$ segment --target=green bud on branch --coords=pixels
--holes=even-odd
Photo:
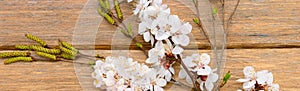
[[[225,75],[224,75],[222,84],[219,86],[222,87],[227,83],[231,76],[231,74],[229,70]]]
[[[194,23],[199,24],[199,19],[197,18],[193,18]]]
[[[215,15],[218,13],[218,9],[214,7],[213,8],[213,12],[212,10],[214,16]]]
[[[133,34],[131,24],[129,22],[128,27],[128,32],[131,38],[132,36],[133,38]]]
[[[144,46],[140,43],[136,43],[137,47],[142,48]]]

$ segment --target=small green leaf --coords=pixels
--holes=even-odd
[[[128,27],[128,32],[131,37],[133,36],[132,27],[131,29],[131,24],[129,22]]]
[[[91,68],[94,69],[95,62],[94,61],[90,61],[89,63]]]
[[[128,35],[127,34],[125,31],[125,30],[122,29],[121,31],[124,35]]]
[[[222,81],[221,87],[222,87],[227,83],[231,76],[231,74],[229,70],[224,76],[223,79],[223,83]]]
[[[94,61],[90,61],[89,64],[93,66],[94,64],[95,66],[95,62]]]
[[[199,1],[197,0],[193,0],[194,3],[197,3]]]
[[[199,19],[197,18],[193,18],[194,23],[198,24],[199,23]]]
[[[140,43],[136,43],[136,45],[140,48],[142,48],[144,46]]]
[[[213,13],[214,15],[218,13],[218,9],[214,7],[213,8]]]

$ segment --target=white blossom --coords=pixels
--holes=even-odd
[[[276,90],[271,90],[273,89],[272,86],[276,86],[274,88],[279,90],[279,85],[277,84],[278,85],[273,85],[273,74],[267,70],[263,70],[256,72],[255,71],[253,67],[251,66],[246,66],[243,70],[245,77],[246,78],[236,80],[239,82],[243,82],[243,89],[247,90],[245,91],[250,91],[255,89],[256,84],[262,87],[264,87],[264,89],[269,88],[271,88],[267,90],[271,91],[278,91]],[[269,86],[267,87],[264,86]]]
[[[167,80],[164,78],[168,78],[164,75],[166,74],[165,69],[158,70],[158,69],[148,67],[147,65],[142,64],[135,61],[134,62],[132,58],[128,58],[121,56],[119,57],[107,57],[104,61],[100,60],[96,61],[96,63],[94,66],[94,72],[90,75],[95,79],[94,84],[96,88],[105,89],[111,91],[134,91],[138,89],[141,90],[163,91],[163,87],[167,84]]]
[[[214,86],[213,83],[214,83],[218,80],[218,76],[208,65],[210,62],[210,56],[208,54],[204,53],[200,55],[198,54],[193,54],[192,56],[188,56],[182,60],[185,65],[187,66],[189,72],[192,72],[197,73],[198,77],[199,75],[201,79],[200,85],[200,87],[203,91],[205,89],[209,91],[212,91]],[[183,68],[182,66],[178,76],[181,79],[186,78],[186,81],[191,84],[193,83],[191,79]],[[202,77],[204,78],[206,79],[202,79]],[[207,79],[205,78],[206,76],[207,78]]]
[[[148,52],[148,58],[146,59],[146,63],[152,64],[160,62],[159,63],[161,62],[159,60],[163,58],[165,54],[165,50],[164,50],[162,42],[161,43],[160,42],[156,43],[156,44],[155,48],[150,49]]]
[[[280,91],[280,89],[278,88],[280,88],[279,84],[273,84],[269,85],[268,91]]]
[[[134,0],[127,0],[127,2],[132,2]]]
[[[204,86],[207,91],[212,91],[214,86],[214,84],[212,84],[218,80],[218,75],[215,73],[210,73],[208,76],[206,81],[202,81],[200,84],[201,91],[202,90],[204,90]]]
[[[141,11],[145,9],[147,7],[148,7],[151,2],[152,1],[146,0],[140,0],[136,7],[136,9],[132,12],[136,15]],[[128,1],[129,3],[129,0]]]

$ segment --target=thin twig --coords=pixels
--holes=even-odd
[[[194,87],[197,91],[200,91],[200,89],[198,85],[200,84],[196,81],[196,80],[194,75],[192,74],[191,73],[188,69],[187,67],[182,60],[180,56],[176,56],[178,57],[178,61],[179,61],[186,72],[191,79],[193,83]]]
[[[227,35],[229,24],[229,22],[230,24],[235,13],[236,12],[240,2],[240,0],[238,0],[236,6],[235,4],[235,8],[233,12],[230,16],[227,23],[226,29],[225,30],[227,31],[225,31]]]
[[[198,8],[199,5],[198,0],[193,0],[194,4],[196,8],[197,15],[196,15],[199,22],[197,24],[201,29],[201,30],[203,33],[205,37],[208,41],[212,49],[213,44],[212,46],[212,44],[209,38],[207,31],[203,26],[203,24],[200,17],[199,6]]]
[[[174,78],[171,78],[171,81],[175,83],[174,84],[181,86],[185,86],[190,88],[194,88],[190,86],[178,81]]]

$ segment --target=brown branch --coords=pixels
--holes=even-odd
[[[234,10],[232,14],[230,16],[228,20],[227,25],[225,31],[226,35],[228,33],[229,23],[231,22],[234,15],[237,10],[238,6],[239,6],[240,0],[238,0]]]
[[[201,29],[201,30],[203,33],[206,39],[208,40],[209,44],[211,47],[212,49],[212,44],[210,40],[206,29],[204,29],[200,16],[199,7],[198,9],[199,3],[198,5],[198,0],[193,0],[194,4],[196,9],[197,15],[196,15],[199,22],[197,24]]]
[[[197,91],[201,91],[200,88],[200,84],[196,81],[195,77],[196,78],[194,74],[191,74],[191,73],[188,69],[187,67],[182,60],[183,59],[179,56],[177,56],[178,58],[177,62],[178,60],[180,64],[181,62],[181,64],[185,71],[191,79],[193,83],[195,91],[196,90]]]

